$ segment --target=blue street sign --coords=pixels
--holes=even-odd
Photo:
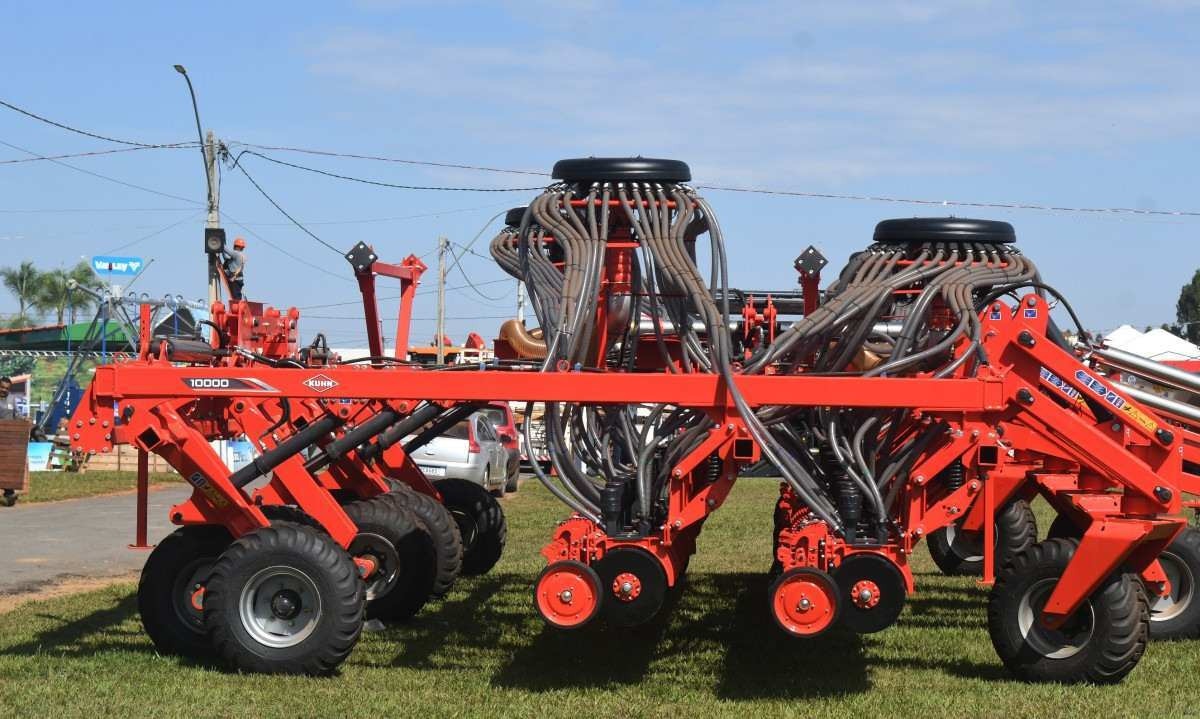
[[[144,266],[143,260],[139,257],[95,256],[92,259],[92,268],[98,274],[114,276],[132,276],[138,274]]]

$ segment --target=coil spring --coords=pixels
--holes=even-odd
[[[954,461],[939,473],[938,478],[940,482],[951,492],[961,488],[965,483],[965,466],[960,458]]]
[[[848,475],[830,447],[822,443],[820,450],[820,462],[829,483],[828,487],[845,529],[846,542],[854,543],[862,530],[870,528],[864,525],[862,517],[863,496],[859,487]]]

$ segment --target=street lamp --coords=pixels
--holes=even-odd
[[[174,64],[174,70],[183,76],[187,84],[193,108],[195,121],[199,139],[208,191],[208,209],[211,213],[214,203],[214,197],[211,177],[209,171],[209,159],[198,111],[198,104],[192,83],[185,67],[179,64]]]

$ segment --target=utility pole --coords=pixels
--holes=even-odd
[[[225,233],[220,227],[219,204],[219,174],[217,170],[218,152],[218,144],[213,132],[208,130],[207,137],[202,129],[195,92],[190,78],[184,66],[176,64],[173,69],[185,79],[189,92],[206,175],[207,197],[207,217],[204,238],[204,245],[208,268],[208,296],[209,306],[221,299],[219,265],[220,259],[225,247]]]
[[[438,238],[438,277],[437,310],[435,343],[437,350],[437,365],[444,365],[445,353],[444,331],[445,313],[446,254],[449,244],[447,238],[443,236]]]
[[[525,288],[524,284],[521,280],[517,280],[517,319],[523,327],[525,323]]]
[[[220,230],[219,202],[220,192],[219,181],[217,143],[213,132],[209,130],[205,139],[204,152],[209,191],[206,230]],[[220,258],[219,254],[208,252],[208,300],[210,306],[221,299],[221,289],[218,265]]]

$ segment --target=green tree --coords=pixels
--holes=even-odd
[[[38,271],[31,261],[24,261],[15,267],[0,268],[0,282],[16,297],[19,307],[18,315],[11,321],[13,326],[27,326],[32,323],[29,314],[29,310],[35,308],[42,283],[42,273]]]
[[[94,289],[100,289],[104,283],[95,275],[86,261],[81,261],[69,269],[56,269],[44,273],[34,304],[37,309],[43,312],[54,313],[58,324],[63,324],[69,310],[82,311],[94,305],[91,296],[85,292],[71,289],[72,280],[77,285]]]
[[[1176,317],[1180,334],[1192,343],[1200,344],[1200,270],[1196,270],[1189,283],[1182,287],[1177,304],[1177,313]]]

